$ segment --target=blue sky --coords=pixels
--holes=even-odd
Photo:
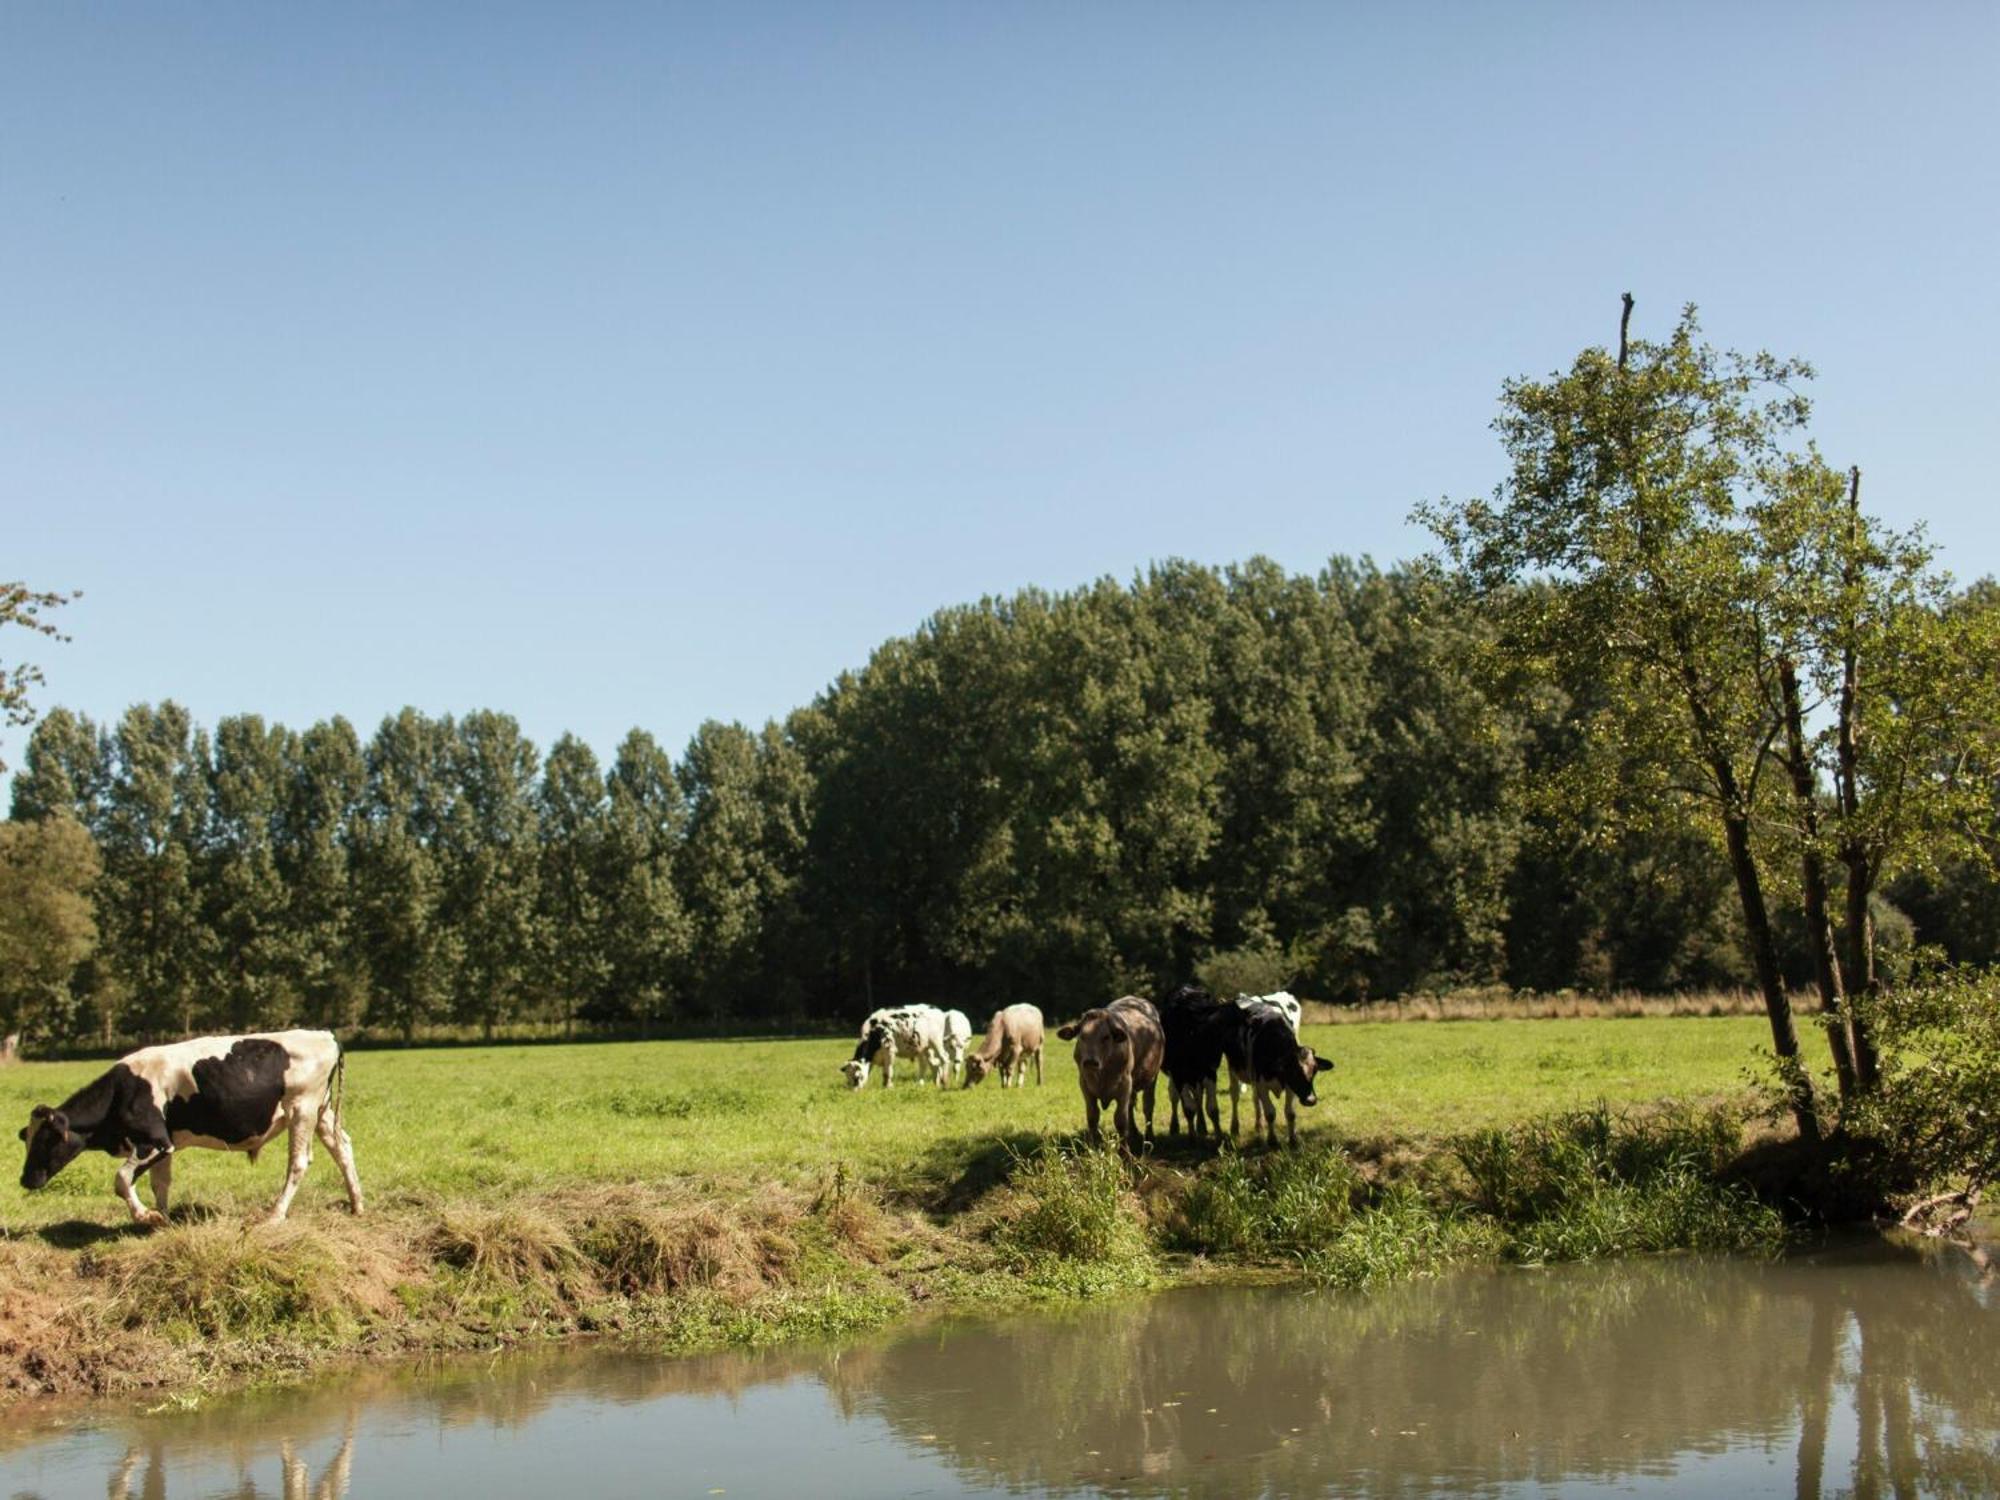
[[[0,3],[0,576],[87,594],[62,614],[70,645],[0,637],[48,673],[41,699],[112,720],[132,701],[177,697],[203,722],[249,710],[298,726],[343,712],[365,733],[394,708],[509,710],[542,746],[571,729],[605,753],[635,724],[677,750],[701,719],[777,716],[940,606],[1034,584],[1058,589],[1174,555],[1220,563],[1262,552],[1304,571],[1336,552],[1396,560],[1424,550],[1413,503],[1488,492],[1501,471],[1490,423],[1503,377],[1547,371],[1616,332],[1618,293],[1632,289],[1646,333],[1695,300],[1716,343],[1806,355],[1819,366],[1817,435],[1831,459],[1862,464],[1869,508],[1901,523],[1923,517],[1961,577],[2000,570],[1991,451],[2000,387],[2000,7],[1214,4],[54,6]]]

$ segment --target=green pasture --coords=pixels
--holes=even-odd
[[[680,1041],[351,1052],[344,1109],[371,1204],[385,1209],[455,1198],[501,1199],[511,1192],[598,1183],[679,1180],[737,1195],[761,1182],[815,1184],[843,1170],[851,1180],[922,1191],[953,1180],[998,1138],[1025,1144],[1078,1131],[1082,1115],[1069,1044],[1051,1039],[1042,1088],[937,1091],[899,1080],[894,1090],[849,1091],[838,1070],[852,1045],[837,1039]],[[1662,1017],[1306,1027],[1306,1039],[1339,1065],[1316,1110],[1300,1110],[1301,1139],[1327,1142],[1436,1137],[1594,1102],[1704,1101],[1747,1091],[1769,1034],[1761,1017]],[[115,1223],[125,1212],[111,1195],[112,1159],[87,1153],[38,1195],[21,1191],[16,1169],[0,1177],[0,1225],[11,1229],[73,1219]],[[177,1160],[175,1200],[228,1214],[257,1212],[275,1195],[283,1174],[282,1140],[252,1165],[243,1158],[193,1150]],[[36,1103],[57,1103],[103,1068],[103,1063],[26,1063],[0,1070],[0,1122],[15,1130]],[[294,1213],[330,1212],[345,1201],[331,1164],[319,1150]],[[1156,1121],[1164,1138],[1167,1109],[1162,1095]]]

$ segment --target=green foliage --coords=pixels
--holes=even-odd
[[[1323,1285],[1346,1289],[1437,1275],[1453,1266],[1490,1260],[1500,1251],[1504,1237],[1498,1226],[1489,1219],[1429,1200],[1408,1184],[1396,1184],[1347,1220],[1331,1238],[1301,1253],[1299,1265],[1306,1278]]]
[[[1864,1012],[1882,1042],[1883,1087],[1846,1107],[1842,1123],[1855,1142],[1851,1166],[1881,1198],[1955,1190],[1975,1195],[2000,1176],[2000,969],[1960,969],[1931,974],[1879,993],[1864,1003]]]
[[[1336,1146],[1310,1146],[1299,1150],[1248,1156],[1231,1151],[1186,1183],[1165,1235],[1171,1247],[1223,1255],[1302,1255],[1328,1244],[1342,1233],[1366,1193],[1352,1161]]]
[[[76,1005],[71,979],[98,939],[89,894],[102,869],[99,854],[87,831],[71,817],[58,813],[36,822],[0,824],[0,1035],[30,1031],[63,1036]]]
[[[1647,1251],[1682,1250],[1772,1252],[1784,1243],[1782,1220],[1743,1188],[1720,1180],[1741,1142],[1738,1121],[1725,1110],[1620,1116],[1601,1104],[1594,1108],[1468,1133],[1453,1146],[1472,1183],[1476,1206],[1505,1228],[1509,1255],[1528,1261],[1568,1260]]]
[[[30,589],[23,581],[0,582],[0,627],[11,625],[57,640],[67,639],[44,614],[70,602],[76,595]],[[45,680],[39,667],[27,663],[7,664],[0,661],[0,721],[10,725],[32,722],[34,714],[27,695]],[[0,760],[0,771],[6,771],[5,762]]]
[[[1049,1145],[1016,1160],[1011,1186],[1021,1202],[1020,1210],[995,1226],[994,1246],[1021,1271],[1036,1271],[1049,1261],[1129,1267],[1142,1266],[1149,1260],[1149,1250],[1131,1196],[1124,1159],[1114,1147]]]

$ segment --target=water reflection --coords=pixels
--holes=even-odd
[[[225,1402],[182,1416],[116,1420],[58,1434],[16,1435],[0,1459],[0,1495],[233,1498],[427,1494],[452,1487],[482,1494],[855,1494],[1111,1493],[1147,1496],[1600,1493],[1802,1495],[2000,1494],[2000,1384],[1992,1354],[2000,1328],[2000,1282],[1967,1257],[1933,1246],[1833,1253],[1773,1266],[1681,1260],[1469,1276],[1360,1296],[1201,1290],[1009,1324],[943,1326],[845,1348],[665,1361],[608,1353],[505,1356]]]

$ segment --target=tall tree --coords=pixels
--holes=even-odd
[[[536,796],[539,838],[537,933],[539,986],[571,1029],[579,1014],[600,1013],[610,969],[605,904],[609,802],[606,785],[593,751],[574,736],[564,735],[551,747]]]
[[[501,1019],[525,1018],[534,992],[537,908],[537,853],[535,782],[539,756],[510,715],[478,710],[459,721],[448,745],[447,764],[454,794],[439,831],[443,883],[443,914],[457,935],[461,957],[453,981],[453,1007],[457,1020],[478,1024],[489,1037]]]
[[[1512,469],[1493,499],[1422,509],[1466,579],[1503,608],[1507,650],[1558,660],[1596,654],[1628,684],[1644,679],[1653,691],[1620,693],[1608,718],[1636,717],[1670,693],[1676,711],[1645,726],[1664,735],[1691,774],[1679,784],[1720,822],[1775,1050],[1790,1079],[1793,1112],[1803,1138],[1817,1142],[1822,1129],[1783,978],[1754,830],[1779,727],[1769,712],[1772,661],[1759,604],[1766,587],[1746,509],[1764,498],[1810,408],[1797,388],[1812,372],[1801,362],[1717,352],[1703,342],[1691,307],[1663,344],[1623,339],[1616,360],[1601,348],[1585,350],[1566,373],[1507,382],[1497,423]],[[1521,589],[1530,579],[1547,579],[1546,588]]]
[[[607,803],[599,882],[603,893],[604,981],[592,1016],[599,1020],[637,1021],[644,1029],[672,1016],[689,968],[689,929],[674,877],[687,813],[671,759],[650,735],[635,729],[622,740],[607,778]]]
[[[215,984],[208,999],[229,1031],[273,1030],[296,1019],[296,995],[289,982],[298,967],[287,892],[277,855],[280,821],[295,752],[295,738],[280,726],[267,726],[257,714],[221,719],[215,732],[203,857],[198,868],[206,923],[214,938]]]
[[[172,701],[128,709],[113,735],[113,761],[99,839],[104,865],[97,912],[109,958],[127,997],[122,1019],[127,1030],[155,1038],[189,1034],[194,1028],[216,941],[200,909],[197,861],[205,836],[208,798],[208,746],[206,734],[193,729],[187,711]]]
[[[306,1019],[319,1026],[345,1029],[360,1020],[366,989],[364,963],[357,945],[351,851],[367,779],[361,746],[352,726],[339,716],[305,730],[293,743],[274,833],[274,854],[289,904],[286,912],[288,980]]]
[[[97,932],[89,894],[102,869],[96,847],[87,830],[67,814],[59,813],[38,820],[0,823],[0,1033],[70,1036],[76,998],[71,979],[96,942]]]
[[[366,788],[351,839],[353,905],[358,945],[367,965],[371,994],[367,1015],[370,1022],[390,1025],[408,1040],[419,1027],[445,1018],[460,946],[442,913],[443,885],[437,846],[452,799],[448,760],[451,721],[432,720],[408,707],[383,722],[368,746]]]

